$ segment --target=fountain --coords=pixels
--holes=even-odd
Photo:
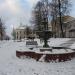
[[[38,36],[39,34],[39,38],[42,38],[44,42],[44,44],[42,48],[37,47],[39,48],[33,48],[35,49],[31,48],[32,50],[18,51],[16,51],[16,56],[20,58],[23,56],[29,57],[34,59],[38,61],[42,58],[44,58],[44,60],[49,62],[50,61],[57,61],[58,60],[60,62],[70,60],[75,57],[75,51],[74,51],[71,49],[70,49],[63,47],[58,47],[60,46],[56,47],[50,47],[48,44],[48,39],[51,38],[52,34],[52,31],[49,30],[48,25],[48,12],[47,8],[43,10],[42,15],[43,19],[42,17],[43,21],[42,19],[43,23],[42,21],[43,28],[44,29],[39,31],[39,30],[36,32]],[[32,42],[30,43],[31,42],[27,43],[32,45]],[[48,0],[44,0],[46,1]],[[34,44],[35,46],[35,43]]]

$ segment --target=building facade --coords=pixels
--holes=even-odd
[[[64,16],[63,19],[65,19],[61,21],[63,21],[62,25],[64,36],[65,38],[74,37],[75,37],[74,33],[75,35],[75,30],[74,32],[75,28],[75,18],[74,18],[70,16]],[[56,22],[53,22],[52,27],[53,37],[55,37],[60,38],[61,36],[61,28],[59,22],[59,20],[56,20]]]
[[[27,27],[23,26],[19,26],[18,28],[14,29],[15,34],[15,38],[16,40],[20,40],[26,38],[26,33],[25,28]]]
[[[16,34],[14,34],[16,40],[19,40],[27,38],[32,38],[32,37],[36,38],[37,36],[35,32],[33,32],[31,28],[27,26],[21,26],[23,25],[20,26],[12,31]]]

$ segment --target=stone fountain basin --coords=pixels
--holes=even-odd
[[[45,50],[45,51],[40,51],[40,49],[36,48],[32,50],[29,50],[27,51],[26,50],[24,51],[22,50],[22,51],[18,50],[16,51],[16,55],[17,57],[21,58],[21,57],[28,57],[28,58],[32,58],[38,61],[44,56],[44,58],[43,58],[45,62],[55,61],[56,62],[58,60],[58,62],[67,61],[67,60],[70,60],[75,57],[75,51],[72,50],[70,49],[66,49],[67,48],[63,49],[63,48],[57,49],[57,47],[54,47],[54,49],[52,49],[52,51],[47,51]],[[46,49],[46,48],[45,48]],[[47,49],[48,49],[48,48]],[[45,56],[44,55],[45,55]]]

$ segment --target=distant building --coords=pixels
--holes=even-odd
[[[66,36],[71,38],[75,38],[75,19],[73,20],[72,20],[66,23],[67,25],[67,29]]]
[[[15,38],[13,39],[20,40],[26,38],[30,38],[35,37],[33,38],[37,37],[37,36],[33,30],[32,32],[32,29],[30,27],[21,25],[17,28],[15,29],[13,29],[14,35]]]
[[[18,40],[26,38],[26,31],[25,30],[26,26],[19,26],[18,28],[14,29],[15,33],[15,39]]]
[[[68,38],[69,37],[73,37],[71,38],[75,37],[75,18],[74,18],[70,16],[64,16],[62,20],[63,22],[63,24],[62,24],[64,36]],[[59,37],[60,39],[61,35],[61,32],[59,23],[59,19],[57,20],[56,21],[56,25],[53,21],[52,27],[52,31],[54,35],[52,36],[55,37]]]

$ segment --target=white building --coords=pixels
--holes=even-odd
[[[25,30],[26,26],[19,26],[18,28],[14,29],[15,33],[15,39],[18,40],[26,38],[26,31]]]

